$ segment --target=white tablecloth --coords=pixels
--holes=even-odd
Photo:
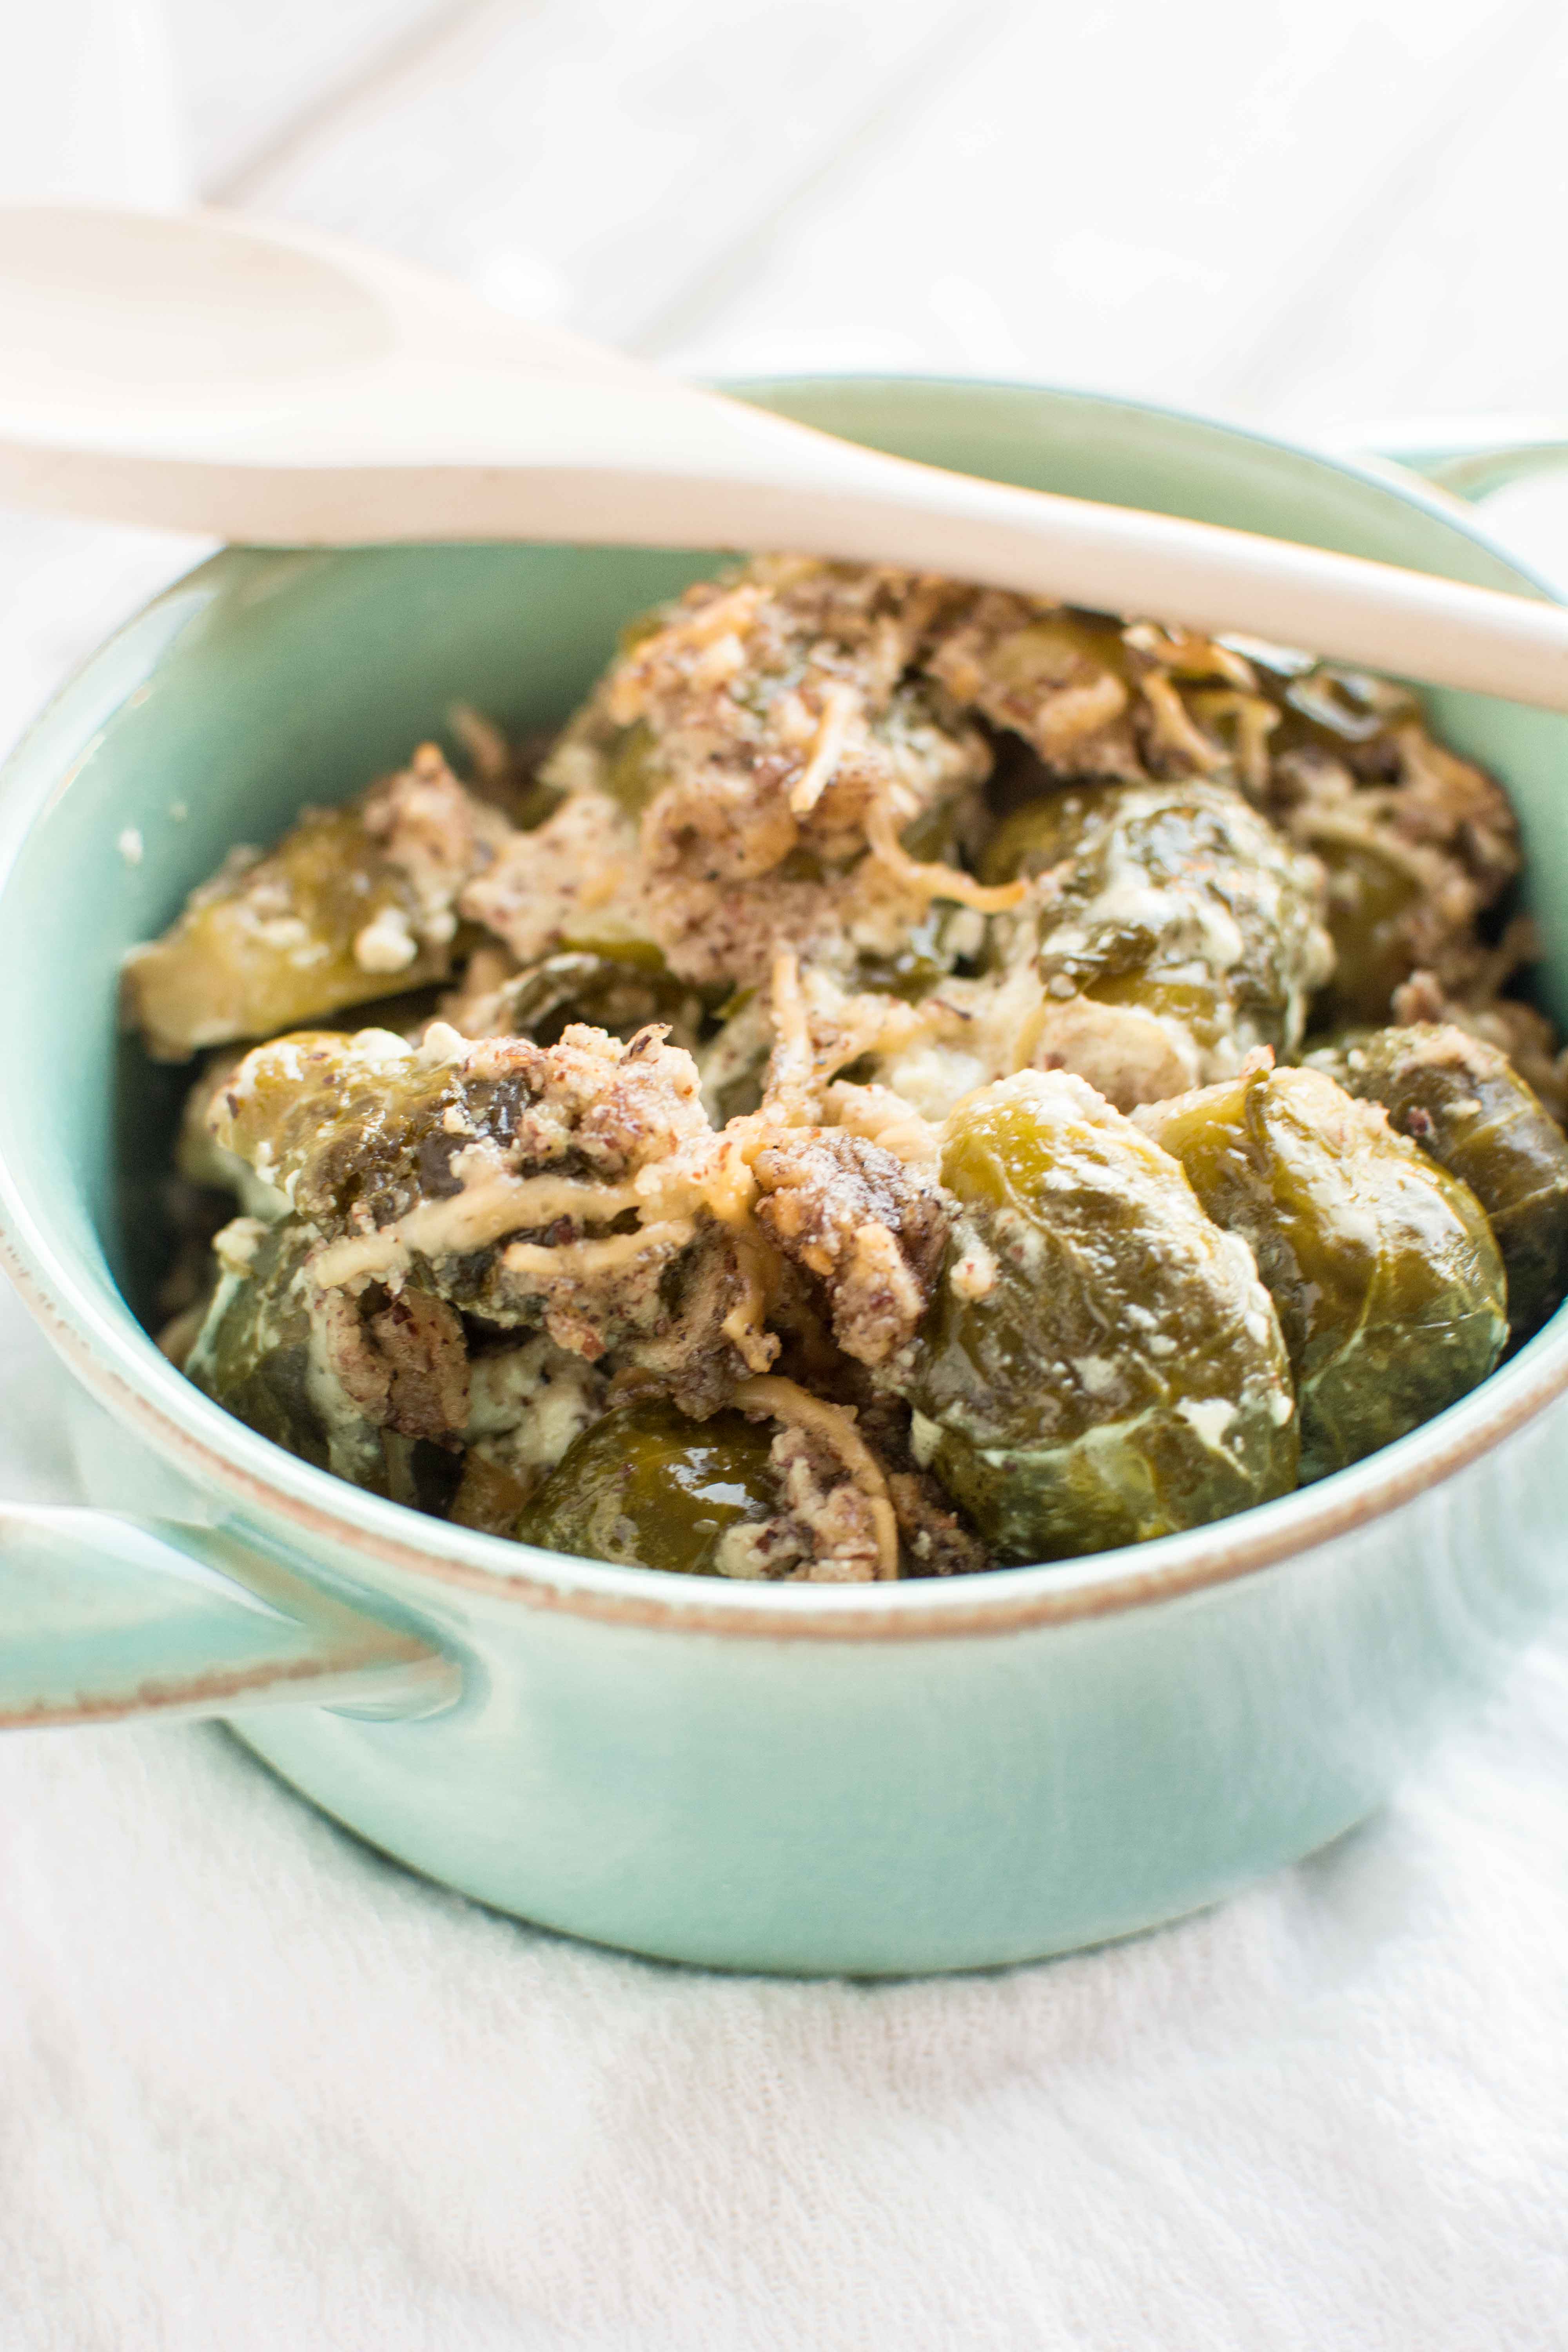
[[[0,2344],[6,2352],[979,2352],[1200,2347],[1207,2352],[1559,2352],[1568,2336],[1568,1637],[1531,1654],[1483,1725],[1448,1746],[1386,1812],[1321,1855],[1214,1913],[1115,1948],[996,1975],[871,1987],[723,1979],[584,1948],[487,1914],[401,1873],[318,1817],[217,1727],[170,1726],[0,1736]],[[10,1492],[68,1496],[55,1366],[8,1295],[0,1300],[0,1481]]]
[[[1568,2340],[1568,1633],[1527,1657],[1495,1706],[1363,1831],[1219,1911],[1118,1948],[989,1977],[874,1987],[718,1979],[579,1948],[479,1911],[381,1861],[310,1811],[216,1727],[168,1727],[0,1736],[0,2352],[1025,2352],[1025,2347],[1197,2347],[1215,2352],[1560,2352]],[[0,518],[0,740],[7,740],[68,660],[195,551],[146,537]],[[389,222],[410,155],[425,175],[408,199],[425,234],[434,189],[459,192],[487,79],[480,36],[580,28],[570,10],[447,10],[469,81],[455,97],[412,67],[378,115],[395,169],[375,184],[364,109],[346,111],[338,182],[294,181],[331,217],[338,186],[376,185]],[[160,194],[148,0],[56,0],[83,28],[47,55],[83,61],[71,186]],[[0,1291],[0,1493],[69,1499],[76,1490],[59,1412],[63,1377],[12,1297]],[[144,77],[120,151],[103,134],[104,24]],[[680,125],[692,82],[650,82],[647,61],[623,77],[637,125]],[[13,78],[11,162],[66,153]],[[557,114],[585,75],[610,76],[615,47],[581,30],[589,61],[550,84]],[[256,106],[279,108],[281,67],[258,32]],[[815,268],[795,310],[844,340]],[[237,5],[204,17],[179,0],[173,21],[212,43]],[[807,142],[809,77],[773,117]],[[330,47],[321,12],[289,6],[289,37]],[[432,161],[428,114],[450,99],[455,148]],[[955,331],[971,356],[989,331],[970,299]],[[1256,11],[1240,47],[1198,47],[1205,68],[1251,55]],[[374,12],[357,0],[342,40],[368,42]],[[231,71],[214,87],[240,113],[252,83]],[[501,174],[521,132],[474,164]],[[975,286],[943,277],[931,289],[951,305]],[[397,25],[444,13],[398,0]],[[842,203],[825,182],[810,218]],[[621,45],[644,19],[619,9]]]

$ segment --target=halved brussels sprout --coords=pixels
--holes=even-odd
[[[716,1556],[726,1531],[740,1524],[760,1525],[782,1509],[780,1480],[770,1461],[771,1428],[728,1409],[699,1423],[660,1398],[647,1398],[613,1409],[575,1440],[521,1515],[514,1530],[518,1538],[548,1549],[627,1565],[696,1574],[717,1574]]]
[[[195,894],[170,930],[127,959],[125,984],[130,1011],[160,1057],[178,1059],[205,1045],[268,1034],[386,994],[390,971],[409,988],[446,974],[450,942],[419,936],[417,898],[408,877],[367,832],[360,808],[308,811],[278,847],[259,859],[235,861]]]
[[[215,1244],[221,1278],[184,1368],[194,1382],[260,1435],[351,1482],[425,1511],[444,1513],[459,1481],[460,1432],[468,1416],[468,1369],[464,1330],[453,1308],[427,1293],[407,1287],[395,1295],[373,1285],[359,1296],[322,1289],[313,1279],[312,1262],[321,1236],[308,1222],[293,1218],[270,1227],[243,1217],[221,1231]]]
[[[1237,640],[1243,642],[1263,692],[1279,707],[1283,720],[1274,749],[1310,747],[1365,757],[1371,748],[1391,746],[1396,728],[1420,714],[1418,703],[1409,689],[1373,675],[1321,662],[1284,649]]]
[[[1302,1034],[1309,998],[1329,972],[1332,954],[1321,920],[1321,871],[1227,784],[1187,780],[1066,788],[1016,812],[993,836],[982,866],[987,882],[1026,874],[1044,875],[1037,913],[1037,966],[1048,1000],[1042,1042],[1048,1049],[1053,1009],[1079,999],[1158,1021],[1174,1035],[1189,1039],[1188,1079],[1226,1075],[1258,1044],[1290,1051]]]
[[[243,1218],[218,1235],[219,1280],[204,1323],[184,1363],[184,1371],[196,1386],[256,1432],[307,1461],[380,1494],[390,1491],[382,1428],[351,1399],[326,1362],[306,1261],[321,1236],[296,1218],[268,1228]]]
[[[1278,1311],[1294,1372],[1300,1423],[1302,1483],[1358,1461],[1461,1398],[1495,1367],[1507,1336],[1504,1269],[1484,1213],[1472,1192],[1391,1129],[1380,1108],[1354,1101],[1319,1069],[1256,1067],[1232,1081],[1139,1112],[1139,1124],[1182,1163],[1211,1219],[1248,1244]]]
[[[434,743],[417,748],[408,766],[342,808],[306,809],[291,831],[266,856],[237,848],[161,939],[132,952],[123,974],[127,1008],[158,1056],[179,1060],[202,1046],[265,1035],[446,977],[466,888],[515,836],[505,815],[462,786]]]
[[[445,1108],[464,1100],[447,1062],[416,1051],[391,1033],[367,1029],[352,1034],[302,1031],[256,1048],[216,1091],[207,1115],[211,1138],[220,1152],[234,1156],[261,1175],[300,1212],[335,1230],[358,1204],[396,1214],[426,1192],[443,1189],[447,1162],[475,1130],[446,1132],[440,1124]]]
[[[1383,1104],[1393,1126],[1470,1189],[1486,1211],[1506,1269],[1510,1336],[1516,1344],[1538,1328],[1568,1292],[1568,1139],[1501,1051],[1450,1024],[1421,1024],[1352,1035],[1310,1056],[1310,1066],[1329,1073],[1348,1094]]]
[[[414,1245],[429,1257],[467,1255],[521,1232],[606,1222],[634,1211],[625,1183],[642,1166],[709,1132],[691,1058],[651,1032],[627,1046],[594,1029],[581,1029],[550,1048],[510,1035],[471,1041],[437,1022],[417,1048],[385,1032],[300,1032],[254,1048],[216,1090],[206,1116],[214,1142],[257,1170],[296,1209],[332,1233],[387,1226],[417,1208],[427,1212]]]
[[[647,1029],[627,1046],[592,1028],[572,1029],[552,1048],[511,1035],[470,1041],[437,1022],[416,1049],[384,1033],[304,1033],[254,1048],[217,1095],[209,1116],[214,1142],[258,1171],[329,1243],[318,1276],[327,1287],[374,1281],[418,1288],[462,1312],[510,1329],[544,1326],[559,1345],[595,1361],[610,1348],[632,1348],[687,1406],[731,1376],[733,1351],[722,1329],[734,1303],[734,1244],[689,1186],[659,1214],[637,1182],[642,1170],[710,1135],[691,1057]]]
[[[1026,1072],[972,1095],[948,1120],[941,1180],[961,1211],[933,1304],[895,1382],[916,1410],[916,1446],[1005,1564],[1072,1557],[1203,1524],[1290,1489],[1298,1440],[1285,1351],[1273,1309],[1245,1250],[1208,1222],[1179,1166],[1079,1079],[1064,1073]]]

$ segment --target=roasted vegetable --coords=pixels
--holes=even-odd
[[[1179,1167],[1076,1076],[1029,1071],[973,1095],[949,1120],[941,1175],[960,1213],[935,1299],[897,1382],[916,1410],[916,1446],[1004,1563],[1068,1558],[1202,1524],[1289,1490],[1295,1477],[1297,1439],[1285,1350],[1274,1313],[1245,1250],[1205,1218]]]
[[[1520,871],[1520,847],[1514,814],[1500,787],[1484,771],[1435,742],[1416,719],[1405,717],[1358,745],[1310,742],[1277,753],[1268,785],[1268,806],[1284,832],[1321,861],[1328,878],[1327,919],[1336,951],[1336,969],[1312,1016],[1316,1025],[1377,1024],[1392,1019],[1394,996],[1417,973],[1428,974],[1442,989],[1469,997],[1499,983],[1497,944],[1483,934],[1480,920]]]
[[[503,983],[490,997],[470,1005],[459,1024],[467,1036],[522,1035],[544,1045],[556,1045],[567,1025],[583,1022],[626,1041],[650,1022],[663,1022],[675,1042],[689,1048],[697,1043],[704,1026],[704,1001],[700,992],[670,976],[657,949],[625,947],[613,951],[569,950],[552,955]]]
[[[244,1161],[330,1234],[384,1230],[422,1212],[407,1244],[429,1256],[468,1253],[521,1231],[612,1219],[631,1209],[622,1180],[650,1159],[709,1130],[697,1098],[697,1073],[687,1055],[646,1035],[636,1051],[595,1030],[578,1029],[549,1049],[511,1035],[469,1042],[437,1022],[416,1048],[387,1032],[301,1032],[253,1049],[216,1091],[206,1116],[214,1143]]]
[[[700,1422],[687,1418],[663,1399],[648,1398],[614,1409],[576,1439],[524,1510],[514,1530],[519,1538],[548,1549],[623,1564],[696,1574],[716,1574],[725,1532],[739,1525],[761,1525],[781,1509],[779,1479],[770,1462],[771,1430],[731,1410]]]
[[[1033,923],[1047,1003],[1034,1059],[1050,1061],[1056,1029],[1061,1030],[1062,1058],[1121,1104],[1159,1098],[1203,1078],[1226,1075],[1258,1044],[1292,1050],[1302,1034],[1309,997],[1329,973],[1331,954],[1320,916],[1321,872],[1227,785],[1191,781],[1065,788],[1019,810],[997,830],[983,861],[986,880],[1039,875],[1034,907],[1015,920]],[[1073,1047],[1104,1034],[1100,1061],[1085,1061]]]
[[[1378,1022],[1387,1015],[1394,991],[1408,978],[1419,953],[1415,941],[1440,900],[1446,878],[1436,855],[1379,835],[1370,825],[1348,819],[1338,828],[1320,820],[1313,829],[1313,848],[1328,877],[1326,917],[1334,949],[1334,970],[1314,1009],[1314,1025]],[[1458,912],[1457,922],[1468,923],[1473,910],[1468,900]]]
[[[1139,1112],[1139,1123],[1181,1162],[1211,1218],[1248,1244],[1277,1308],[1290,1358],[1300,1411],[1302,1482],[1348,1465],[1416,1426],[1470,1391],[1495,1366],[1507,1336],[1503,1266],[1483,1211],[1472,1192],[1391,1130],[1380,1107],[1353,1101],[1321,1070],[1254,1068],[1227,1083]]]
[[[468,1114],[448,1057],[415,1049],[393,1033],[368,1028],[351,1034],[305,1030],[273,1040],[246,1055],[212,1093],[205,1118],[215,1148],[254,1171],[330,1234],[405,1211],[426,1194],[443,1191],[445,1165],[471,1133],[444,1141],[442,1114],[454,1104]]]
[[[411,985],[445,974],[450,942],[419,941],[411,927],[416,909],[412,888],[366,834],[357,810],[309,811],[279,847],[259,860],[232,863],[193,898],[171,930],[129,961],[125,980],[132,1010],[155,1052],[174,1059],[205,1045],[289,1028],[386,992],[389,971]]]
[[[1396,760],[1395,730],[1420,714],[1411,690],[1373,675],[1324,663],[1289,650],[1243,638],[1226,641],[1244,650],[1262,694],[1277,708],[1280,722],[1270,746],[1275,751],[1307,747],[1351,757],[1370,773],[1386,773]]]
[[[321,1230],[326,1244],[316,1275],[325,1287],[410,1284],[463,1312],[510,1329],[545,1328],[556,1344],[595,1363],[613,1346],[659,1376],[687,1411],[719,1402],[738,1362],[724,1329],[741,1286],[732,1242],[679,1158],[689,1147],[698,1163],[711,1139],[691,1058],[647,1029],[627,1046],[595,1029],[573,1027],[551,1048],[512,1036],[468,1041],[437,1022],[416,1049],[384,1033],[303,1034],[253,1049],[217,1094],[208,1118],[215,1144],[246,1163]]]
[[[458,925],[456,902],[464,886],[511,831],[504,818],[464,792],[433,747],[424,747],[409,769],[344,808],[307,810],[282,841],[265,856],[240,850],[196,893],[163,938],[133,951],[125,967],[126,1008],[156,1055],[177,1060],[205,1045],[273,1034],[446,976]]]
[[[1516,1344],[1537,1329],[1568,1293],[1568,1139],[1502,1052],[1452,1025],[1423,1024],[1352,1035],[1309,1057],[1312,1067],[1328,1072],[1351,1095],[1382,1103],[1393,1125],[1469,1188],[1485,1209],[1506,1268],[1510,1337]]]
[[[389,1491],[382,1428],[353,1401],[326,1360],[318,1295],[305,1264],[319,1237],[310,1226],[293,1219],[268,1229],[253,1219],[239,1219],[227,1226],[218,1239],[220,1278],[203,1326],[184,1364],[185,1374],[207,1394],[255,1431],[303,1459],[377,1493]]]

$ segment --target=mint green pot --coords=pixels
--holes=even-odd
[[[86,1390],[110,1409],[81,1448],[96,1509],[0,1514],[0,1720],[26,1726],[179,1711],[227,1717],[253,1749],[331,1814],[417,1870],[527,1919],[656,1956],[752,1969],[889,1973],[1017,1961],[1128,1933],[1211,1902],[1356,1822],[1542,1621],[1568,1584],[1562,1505],[1568,1331],[1559,1320],[1468,1401],[1359,1468],[1220,1527],[1077,1564],[868,1590],[735,1586],[568,1560],[430,1522],[340,1484],[265,1444],[189,1387],[158,1354],[125,1302],[146,1290],[135,1213],[166,1151],[174,1089],[115,1038],[115,975],[123,950],[158,929],[234,840],[274,836],[304,802],[356,793],[465,700],[522,729],[558,720],[590,683],[625,616],[702,570],[709,558],[493,546],[220,555],[162,597],[88,664],[12,761],[0,801],[0,1236],[12,1274]],[[1538,593],[1458,502],[1376,461],[1355,466],[1178,415],[1026,387],[851,379],[768,387],[753,396],[858,439],[1000,478],[1200,516]],[[1568,1011],[1568,722],[1476,698],[1439,697],[1439,728],[1506,777],[1524,822],[1552,1003]]]

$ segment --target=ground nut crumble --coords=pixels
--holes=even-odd
[[[1064,1075],[1093,1152],[1164,1155],[1121,1115],[1251,1083],[1334,1034],[1433,1024],[1497,1048],[1561,1118],[1568,1072],[1545,1018],[1510,991],[1534,942],[1503,909],[1521,861],[1512,810],[1494,780],[1432,739],[1408,694],[1289,654],[887,569],[771,555],[699,585],[632,628],[589,701],[532,765],[470,716],[466,783],[434,744],[343,809],[308,812],[275,848],[239,850],[125,971],[126,1013],[157,1057],[208,1056],[195,1076],[178,1153],[185,1202],[231,1195],[228,1223],[194,1223],[170,1294],[169,1349],[200,1385],[279,1444],[391,1497],[499,1536],[562,1526],[561,1480],[616,1413],[644,1433],[637,1469],[689,1500],[705,1572],[756,1580],[860,1582],[971,1571],[1009,1554],[981,1531],[1000,1439],[971,1476],[922,1406],[936,1329],[977,1328],[1029,1271],[1055,1185],[1069,1230],[1074,1160],[1040,1163],[1022,1207],[961,1208],[952,1171],[974,1106],[1028,1073]],[[1123,1415],[1033,1477],[1100,1478],[1133,1412],[1117,1356],[1140,1314],[1136,1292],[1070,1373],[1083,1411]],[[1251,1372],[1262,1429],[1290,1420],[1293,1391],[1267,1297]],[[633,1488],[612,1471],[594,1504],[615,1559],[652,1561]],[[1159,1224],[1142,1236],[1153,1290],[1206,1219],[1194,1206]],[[1223,1396],[1182,1405],[1194,1446],[1236,1445]],[[1214,1237],[1227,1297],[1259,1296],[1245,1244]],[[700,1478],[681,1465],[684,1424],[708,1434]]]

